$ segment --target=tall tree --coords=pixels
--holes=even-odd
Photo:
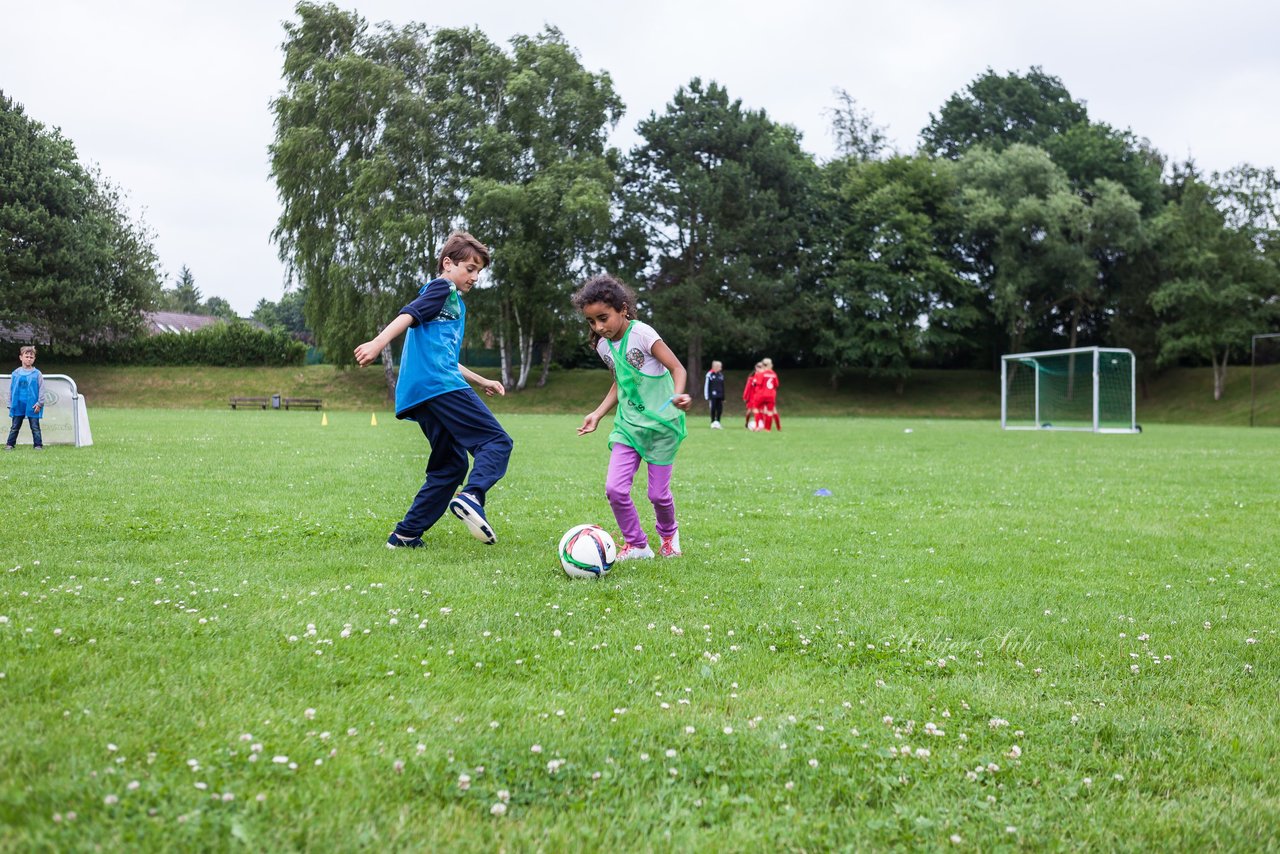
[[[171,311],[187,313],[202,313],[204,309],[204,298],[200,288],[196,285],[193,273],[187,266],[183,264],[177,277],[174,288],[164,291],[162,301],[165,308]]]
[[[160,293],[158,263],[152,245],[152,235],[143,222],[130,219],[120,190],[98,173],[82,166],[71,142],[28,117],[22,106],[0,92],[0,246],[0,323],[10,326],[30,324],[39,338],[65,353],[79,353],[85,344],[102,336],[127,336],[141,329],[141,311],[152,306]]]
[[[1085,105],[1074,100],[1060,79],[1044,72],[1040,67],[1034,66],[1024,75],[1013,73],[1001,76],[989,68],[960,93],[953,94],[921,133],[922,146],[926,153],[955,160],[973,146],[981,144],[998,151],[1016,143],[1041,146],[1049,139],[1088,119]]]
[[[837,106],[829,110],[832,133],[835,139],[836,149],[840,156],[860,161],[880,159],[892,149],[884,127],[875,123],[873,115],[859,106],[856,100],[845,89],[839,88],[835,90]]]
[[[1085,193],[1075,193],[1064,171],[1041,149],[1017,143],[998,153],[982,146],[970,150],[959,163],[970,240],[991,289],[994,311],[1004,324],[1013,350],[1023,350],[1033,330],[1059,339],[1066,346],[1074,347],[1106,299],[1106,270],[1142,242],[1139,205],[1118,183],[1103,179],[1094,182]]]
[[[1164,282],[1150,299],[1162,322],[1158,333],[1161,364],[1171,364],[1185,358],[1209,361],[1213,374],[1213,398],[1218,401],[1223,396],[1229,360],[1246,352],[1251,336],[1275,321],[1278,307],[1274,299],[1280,284],[1276,266],[1260,250],[1249,230],[1230,226],[1222,207],[1221,191],[1194,177],[1188,177],[1177,200],[1161,223],[1159,244],[1164,265]]]
[[[625,173],[625,215],[645,237],[652,257],[643,296],[674,349],[683,344],[689,374],[699,376],[706,348],[754,350],[791,334],[802,320],[794,313],[798,271],[805,267],[810,238],[810,218],[817,187],[816,165],[801,149],[795,129],[772,122],[764,112],[746,109],[721,86],[696,79],[678,90],[662,115],[652,114],[638,125],[642,143],[631,151]]]
[[[535,343],[542,346],[542,373],[538,385],[545,384],[556,341],[570,320],[569,297],[576,279],[605,252],[612,226],[610,204],[614,188],[616,155],[604,148],[607,131],[615,125],[623,110],[608,75],[588,72],[558,30],[550,27],[536,37],[518,36],[512,40],[512,61],[500,108],[490,132],[505,156],[469,185],[468,221],[495,244],[491,287],[478,293],[477,306],[496,331],[502,362],[503,383],[512,388],[525,389],[531,371]]]
[[[297,6],[298,21],[285,23],[284,93],[274,102],[276,138],[271,147],[272,170],[283,205],[274,236],[291,273],[307,288],[306,319],[330,358],[342,363],[353,348],[386,322],[412,297],[424,273],[435,270],[435,252],[461,216],[465,183],[485,162],[486,129],[506,78],[507,59],[480,32],[472,30],[443,30],[433,34],[419,24],[396,29],[385,23],[372,32],[358,14],[304,2]],[[395,386],[390,346],[383,357],[390,392]]]
[[[958,246],[963,223],[954,165],[922,156],[898,157],[879,162],[830,163],[825,171],[835,180],[837,230],[830,248],[830,272],[823,278],[830,291],[831,322],[817,323],[815,353],[832,366],[834,377],[852,365],[868,367],[873,375],[893,377],[900,395],[913,363],[929,352],[949,351],[963,345],[981,319],[980,294],[969,277]]]

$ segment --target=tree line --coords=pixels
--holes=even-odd
[[[1092,119],[1059,79],[1036,67],[1025,73],[982,73],[932,114],[913,152],[892,151],[883,130],[848,92],[837,91],[830,119],[839,154],[825,163],[803,151],[798,131],[742,104],[717,83],[694,78],[637,125],[640,142],[625,154],[605,145],[623,110],[607,72],[588,72],[558,29],[514,38],[505,50],[477,30],[375,25],[335,6],[301,3],[284,41],[284,90],[276,101],[272,168],[284,206],[275,234],[283,258],[306,289],[305,316],[327,351],[341,358],[411,298],[449,229],[465,226],[495,248],[489,280],[474,292],[472,331],[488,330],[502,356],[504,383],[522,389],[537,369],[586,359],[581,324],[569,310],[568,294],[584,275],[607,268],[636,285],[642,307],[696,375],[710,357],[746,363],[767,352],[783,365],[826,367],[835,379],[856,368],[907,382],[913,367],[992,366],[1003,352],[1098,344],[1132,348],[1146,370],[1181,362],[1213,365],[1218,396],[1229,361],[1247,351],[1251,334],[1276,329],[1280,316],[1280,186],[1274,169],[1248,166],[1206,175],[1191,162],[1173,163],[1136,134]]]
[[[766,353],[782,366],[824,367],[835,381],[857,369],[905,383],[919,367],[992,367],[1003,352],[1095,344],[1132,348],[1143,374],[1174,363],[1213,365],[1215,397],[1254,333],[1280,330],[1280,182],[1273,167],[1243,165],[1219,174],[1170,160],[1139,136],[1095,120],[1059,79],[1041,70],[979,74],[932,113],[912,152],[893,151],[884,131],[849,92],[835,91],[830,116],[838,154],[821,162],[803,149],[798,131],[746,106],[715,81],[693,78],[637,126],[638,143],[624,153],[607,144],[625,109],[606,71],[589,72],[562,33],[551,27],[499,47],[479,30],[369,24],[355,12],[303,1],[283,30],[283,89],[272,105],[277,130],[269,154],[282,209],[273,236],[297,287],[277,303],[260,301],[254,318],[311,336],[337,364],[412,298],[449,230],[465,226],[494,248],[493,265],[470,298],[472,344],[496,347],[509,388],[544,382],[550,367],[591,364],[582,326],[567,298],[584,276],[608,269],[637,287],[642,309],[697,376],[710,358],[747,365]],[[217,297],[204,298],[186,267],[172,290],[163,287],[148,227],[125,214],[119,189],[77,161],[72,143],[24,115],[22,107],[0,93],[0,238],[0,325],[30,324],[68,353],[99,336],[136,332],[139,308],[229,311]]]

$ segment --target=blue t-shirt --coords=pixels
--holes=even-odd
[[[436,278],[424,285],[415,300],[400,310],[400,314],[410,314],[414,319],[407,332],[396,389],[396,416],[404,419],[408,411],[423,402],[445,393],[469,387],[458,365],[465,324],[465,307],[455,286],[448,279]]]
[[[9,417],[24,417],[37,420],[43,413],[43,406],[39,412],[33,411],[33,407],[41,400],[43,389],[43,378],[39,369],[20,367],[12,372],[9,394]]]

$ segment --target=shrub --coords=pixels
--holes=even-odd
[[[156,335],[95,345],[86,352],[84,360],[108,364],[157,366],[161,365],[240,366],[280,366],[303,365],[306,355],[306,345],[293,339],[284,329],[263,330],[239,320],[219,323],[188,333]]]

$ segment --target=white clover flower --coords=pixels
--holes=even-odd
[[[507,811],[507,804],[502,802],[496,802],[491,806],[490,811],[491,815],[498,817],[503,816]]]

